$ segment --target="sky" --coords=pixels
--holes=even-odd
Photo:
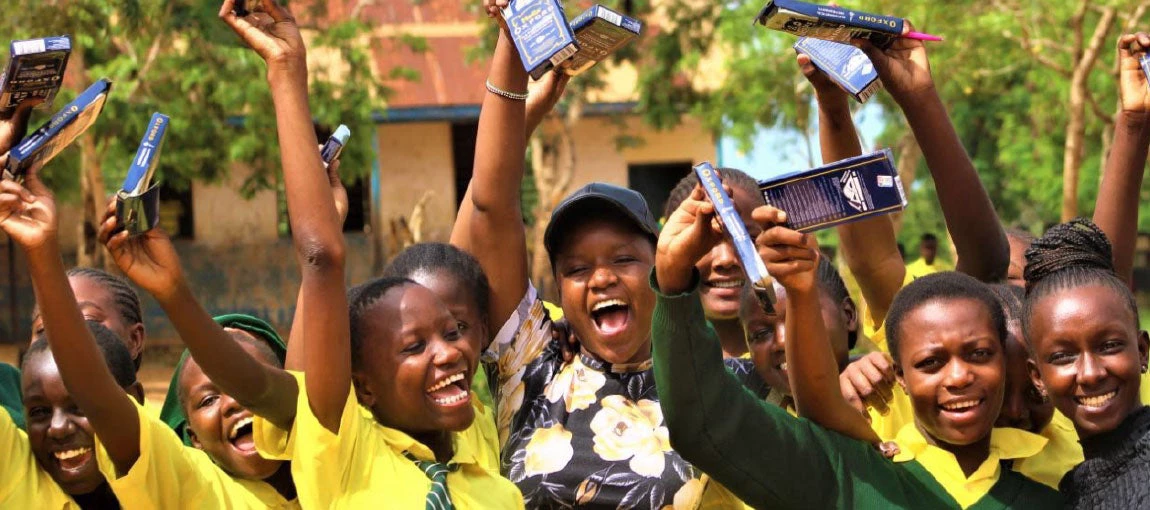
[[[731,139],[721,139],[718,150],[719,166],[731,167],[742,170],[757,179],[762,180],[785,173],[812,167],[810,161],[814,162],[814,166],[821,165],[817,135],[817,116],[812,127],[811,149],[814,153],[812,158],[808,160],[807,144],[802,135],[795,130],[774,128],[761,129],[754,140],[753,150],[745,154],[739,151],[737,142]],[[869,102],[854,114],[854,119],[863,141],[863,149],[874,148],[874,142],[883,130],[882,108],[876,102]]]

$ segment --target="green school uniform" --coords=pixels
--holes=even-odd
[[[6,363],[0,363],[0,406],[4,407],[17,427],[22,430],[25,429],[25,425],[22,398],[21,379],[21,372],[15,367]]]
[[[901,457],[889,461],[870,445],[827,430],[807,420],[791,417],[786,411],[756,398],[723,368],[718,340],[705,328],[705,319],[695,287],[687,293],[669,297],[658,292],[652,271],[651,282],[657,296],[652,332],[656,382],[673,449],[754,508],[907,508],[962,509],[1049,508],[1061,506],[1062,498],[1056,491],[1002,466],[1011,459],[1032,455],[1045,443],[1034,434],[1003,429],[994,432],[989,459],[968,479],[953,474],[957,464],[952,455],[915,439],[916,431],[907,431]]]

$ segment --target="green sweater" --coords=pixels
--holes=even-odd
[[[876,508],[960,508],[958,504],[918,461],[896,463],[885,458],[870,445],[827,430],[805,419],[794,418],[782,409],[766,403],[744,390],[736,379],[723,369],[722,354],[717,338],[708,330],[697,291],[674,296],[663,295],[656,289],[657,298],[652,327],[654,370],[662,409],[670,434],[671,445],[679,454],[754,508]],[[1005,468],[990,492],[969,509],[1060,508],[1063,500],[1056,491]]]

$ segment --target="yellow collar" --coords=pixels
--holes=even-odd
[[[402,431],[384,426],[378,423],[368,408],[359,406],[364,418],[370,419],[373,425],[379,430],[384,441],[390,448],[399,454],[409,452],[419,460],[428,461],[435,461],[435,455],[427,446]],[[478,457],[468,441],[462,440],[460,431],[451,433],[454,455],[449,463],[458,464],[473,464],[478,463]],[[480,415],[483,405],[479,403],[476,395],[471,393],[472,405],[476,407],[476,414]]]
[[[955,500],[965,509],[977,502],[989,492],[1001,475],[1000,461],[1030,457],[1041,451],[1047,442],[1046,438],[1026,431],[1010,428],[994,428],[991,433],[989,455],[969,478],[965,475],[953,454],[941,448],[931,445],[912,422],[901,428],[895,440],[901,452],[893,458],[894,462],[918,461]]]

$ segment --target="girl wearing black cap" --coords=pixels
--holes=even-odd
[[[650,323],[654,297],[647,280],[654,261],[657,224],[641,194],[605,183],[592,183],[571,194],[556,207],[543,239],[559,289],[564,315],[581,344],[581,351],[571,362],[564,362],[558,340],[552,341],[551,324],[529,280],[525,237],[520,209],[519,185],[524,172],[526,74],[500,13],[507,0],[485,0],[489,15],[500,20],[501,31],[491,66],[479,127],[471,198],[470,247],[491,281],[491,329],[497,333],[484,354],[494,372],[504,474],[521,488],[527,507],[582,504],[607,507],[662,508],[699,490],[698,473],[670,449],[651,370]]]

